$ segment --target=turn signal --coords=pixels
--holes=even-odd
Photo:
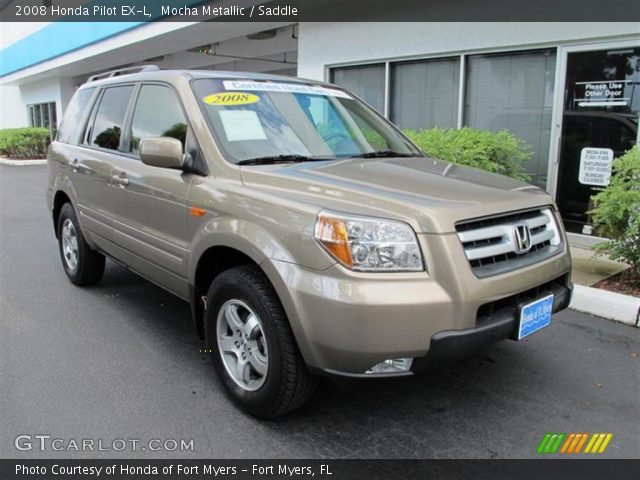
[[[195,207],[190,207],[190,209],[189,210],[191,215],[198,217],[205,215],[206,211],[203,209],[202,209]]]
[[[346,266],[353,267],[353,262],[345,222],[339,218],[331,217],[321,213],[318,217],[315,228],[315,237],[324,248],[333,256]]]

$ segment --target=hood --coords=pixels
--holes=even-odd
[[[407,158],[354,159],[257,167],[253,166],[242,167],[242,179],[246,185],[258,188],[276,189],[279,196],[289,196],[291,200],[312,203],[319,207],[342,212],[386,217],[407,221],[420,233],[454,233],[456,221],[551,204],[551,199],[545,192],[537,187],[503,176],[438,160],[430,157]]]

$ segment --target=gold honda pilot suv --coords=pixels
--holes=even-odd
[[[570,259],[566,238],[553,200],[539,188],[505,177],[448,163],[425,155],[394,126],[350,92],[333,85],[278,76],[208,71],[164,71],[147,66],[93,76],[75,92],[48,155],[49,179],[47,195],[64,270],[73,284],[90,285],[100,281],[107,256],[190,303],[193,321],[230,396],[247,412],[265,418],[281,415],[303,404],[313,393],[317,374],[356,377],[410,376],[437,360],[460,356],[500,339],[520,339],[550,324],[552,313],[567,307],[571,296]]]

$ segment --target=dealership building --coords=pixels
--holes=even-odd
[[[228,22],[196,23],[163,21],[154,23],[123,22],[105,23],[0,23],[0,128],[42,126],[54,132],[75,89],[92,75],[116,68],[152,64],[164,69],[204,69],[274,73],[336,83],[348,88],[402,128],[460,128],[465,126],[493,131],[508,130],[525,142],[532,154],[525,166],[532,182],[555,196],[573,243],[590,245],[594,240],[589,213],[591,195],[608,184],[611,159],[638,143],[638,118],[640,110],[640,34],[637,22],[617,23],[542,22],[538,23],[346,23],[232,23]]]

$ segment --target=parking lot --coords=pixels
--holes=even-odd
[[[132,458],[136,457],[301,458],[532,458],[546,432],[613,432],[606,458],[637,458],[640,454],[640,408],[639,329],[570,311],[556,315],[550,327],[521,342],[504,342],[468,360],[421,377],[381,381],[335,382],[323,381],[314,399],[300,411],[272,422],[258,421],[238,411],[226,398],[191,324],[189,305],[110,261],[104,279],[97,287],[82,290],[68,282],[60,264],[51,221],[45,206],[46,167],[0,167],[0,424],[0,457],[7,458]],[[103,439],[108,445],[115,439],[193,439],[194,449],[185,452],[119,451],[19,451],[13,441],[20,434],[46,434],[63,439]]]

